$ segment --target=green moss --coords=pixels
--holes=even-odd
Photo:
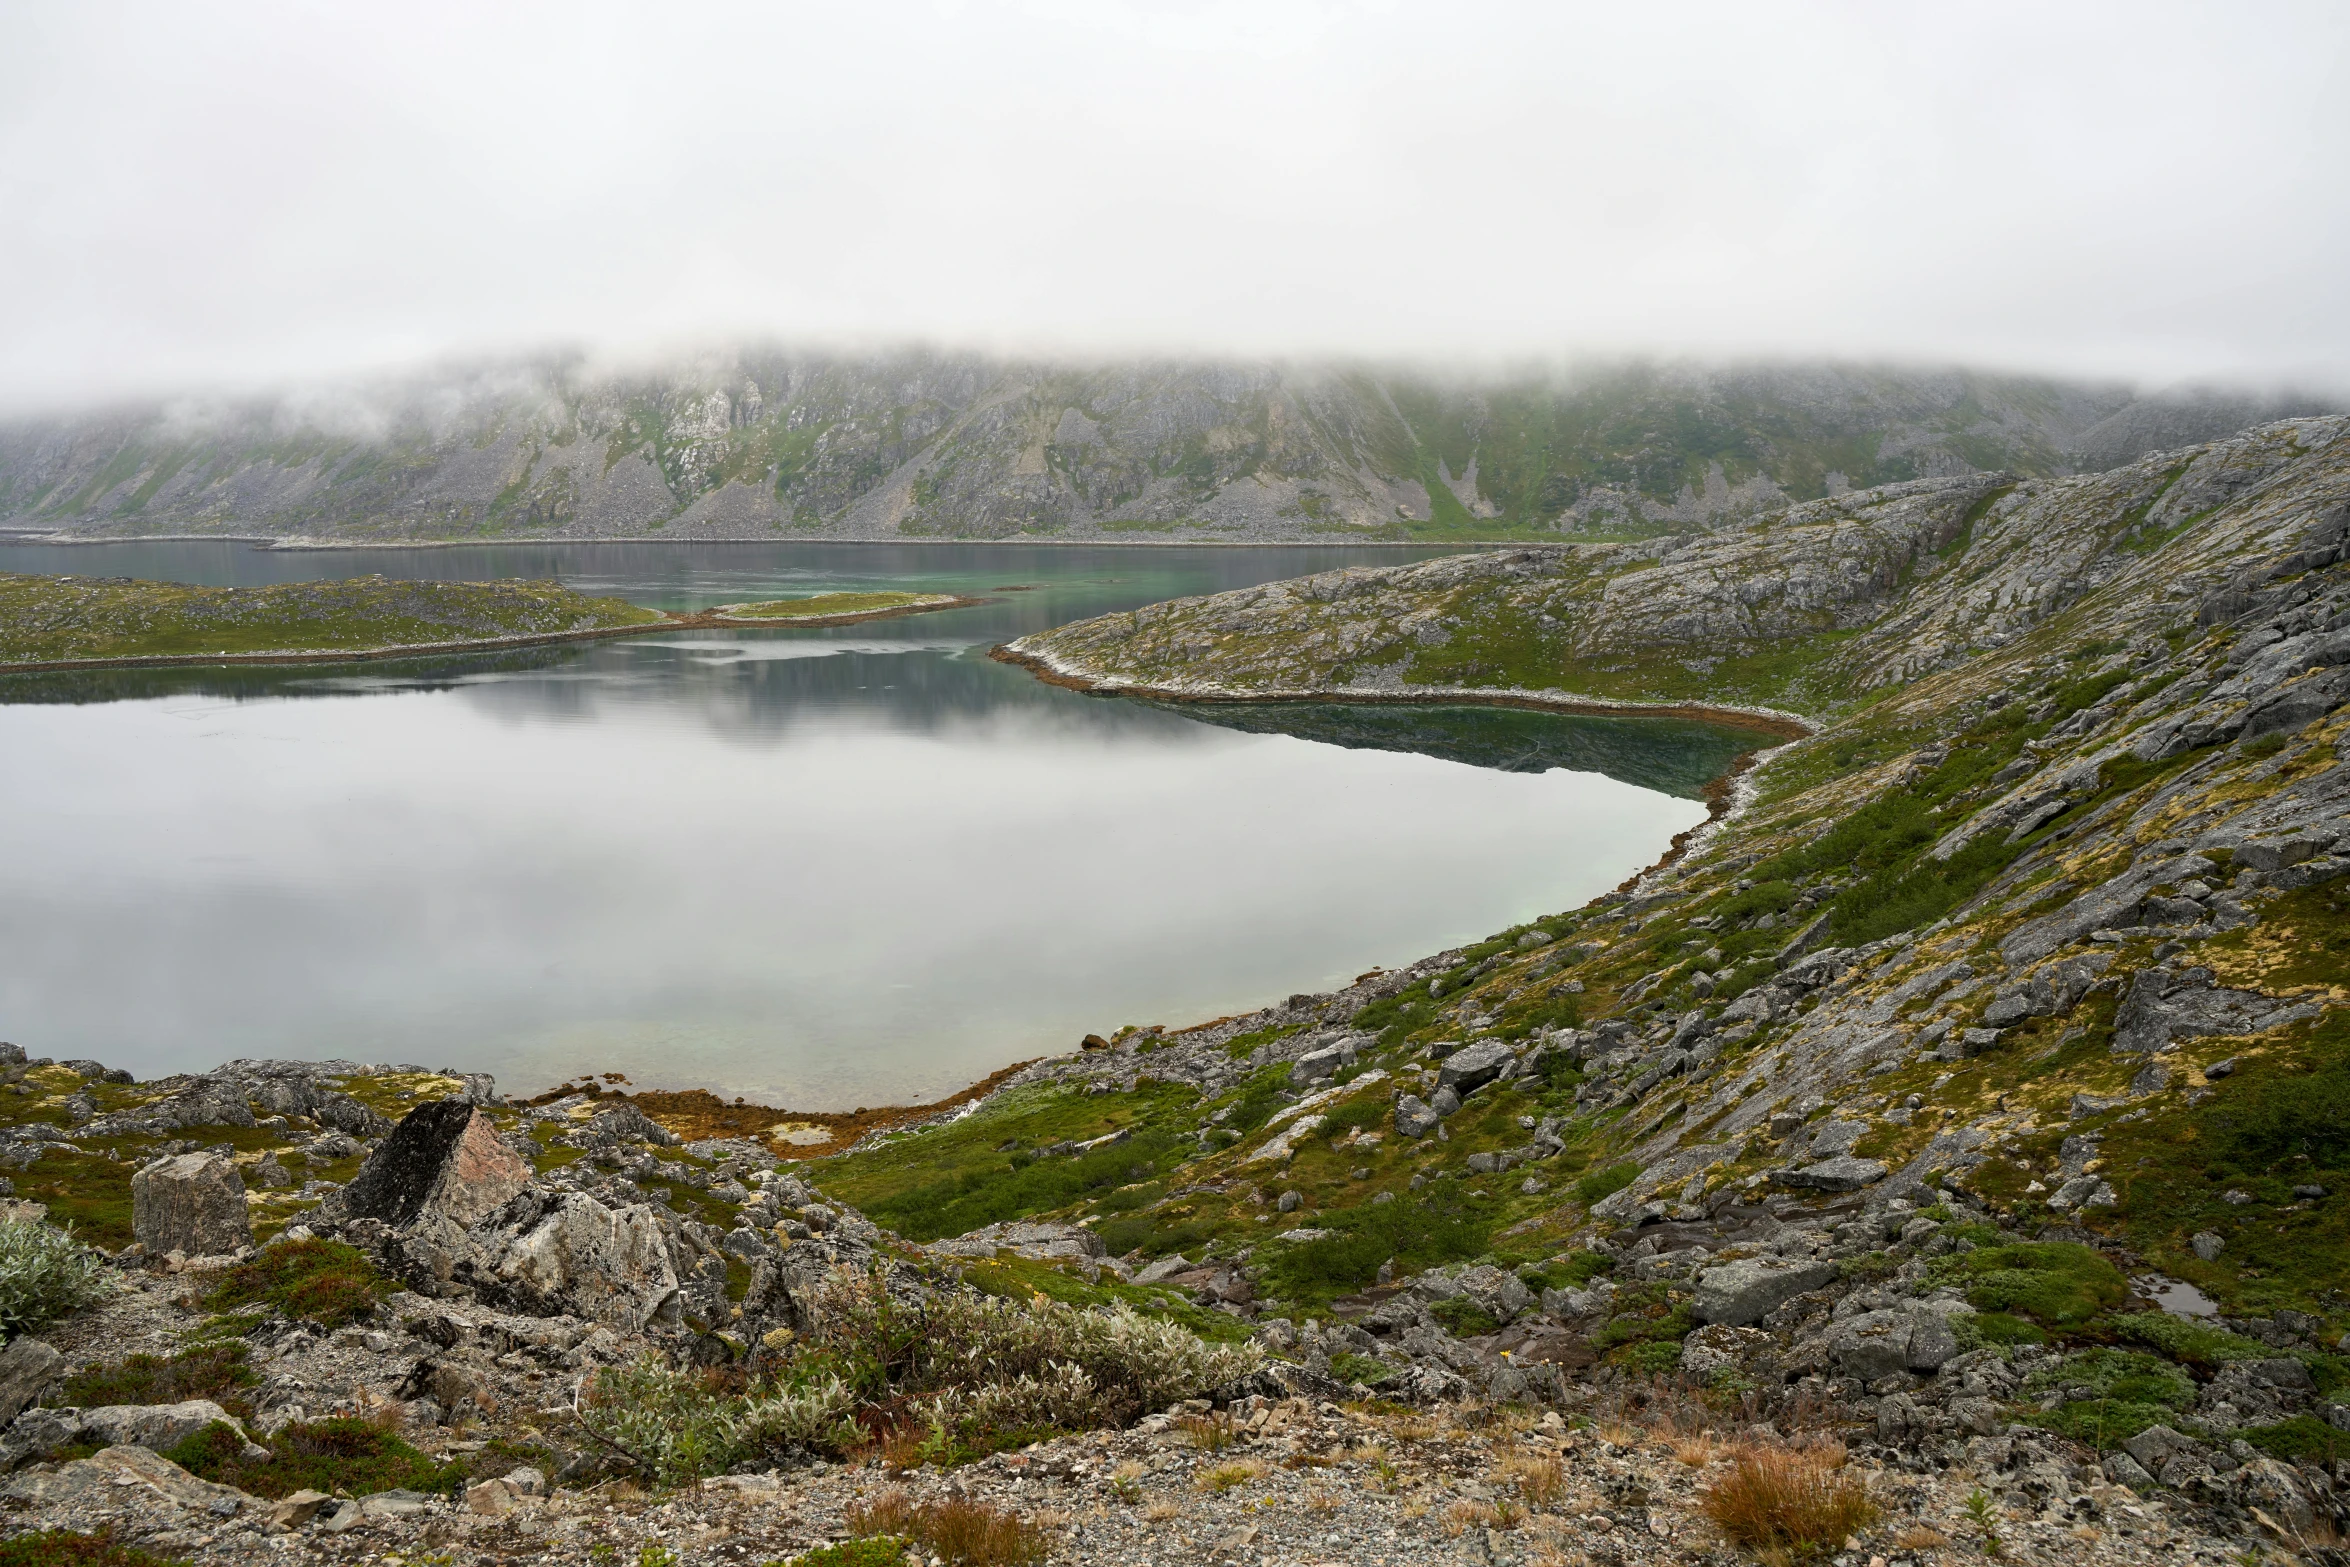
[[[1429,1307],[1429,1313],[1446,1327],[1454,1336],[1465,1338],[1483,1336],[1497,1332],[1501,1325],[1495,1317],[1466,1296],[1438,1301]]]
[[[2122,1315],[2108,1319],[2108,1326],[2120,1341],[2142,1345],[2178,1362],[2213,1371],[2228,1361],[2269,1358],[2274,1352],[2262,1344],[2195,1320],[2157,1311]]]
[[[1421,1192],[1324,1215],[1316,1223],[1334,1233],[1319,1239],[1290,1244],[1260,1264],[1264,1279],[1281,1297],[1318,1304],[1372,1283],[1381,1264],[1394,1259],[1399,1275],[1477,1256],[1485,1250],[1491,1224],[1473,1213],[1462,1199],[1438,1190],[1445,1182]]]
[[[2050,1328],[2074,1331],[2128,1297],[2128,1284],[2114,1265],[2090,1247],[2070,1242],[2042,1242],[1990,1246],[1942,1260],[1936,1267],[1937,1276],[1964,1283],[1969,1301],[1979,1311],[2001,1311],[2025,1315]]]
[[[1594,1204],[1630,1186],[1637,1177],[1640,1166],[1627,1161],[1584,1176],[1576,1182],[1575,1197],[1587,1206]]]
[[[360,1419],[336,1418],[287,1424],[271,1435],[271,1457],[265,1461],[249,1461],[242,1456],[246,1442],[230,1427],[216,1422],[171,1449],[164,1455],[198,1477],[265,1497],[283,1497],[303,1488],[355,1496],[394,1489],[449,1493],[460,1489],[466,1477],[462,1466],[434,1461],[382,1427]]]
[[[1345,1352],[1330,1357],[1331,1372],[1342,1380],[1375,1388],[1392,1379],[1397,1373],[1384,1362],[1375,1357],[1356,1353]]]

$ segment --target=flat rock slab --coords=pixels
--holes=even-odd
[[[1734,1261],[1706,1271],[1700,1276],[1692,1310],[1703,1322],[1741,1325],[1754,1324],[1787,1300],[1825,1286],[1835,1278],[1839,1269],[1834,1261],[1767,1257]]]
[[[1887,1166],[1878,1161],[1841,1155],[1798,1169],[1772,1172],[1773,1182],[1781,1186],[1835,1193],[1854,1191],[1881,1179],[1889,1172]]]

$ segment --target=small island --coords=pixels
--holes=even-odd
[[[882,590],[832,592],[805,597],[718,606],[709,613],[716,619],[732,622],[756,622],[764,624],[837,624],[975,604],[981,600],[955,595]]]
[[[590,597],[551,580],[409,581],[379,575],[248,587],[216,587],[125,578],[0,573],[0,673],[196,663],[278,663],[327,662],[495,649],[660,631],[749,626],[823,627],[981,602],[952,595],[880,592],[838,593],[680,614],[642,607],[615,597]]]

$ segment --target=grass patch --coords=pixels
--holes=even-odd
[[[2179,1367],[2158,1356],[2135,1350],[2099,1347],[2066,1356],[2060,1363],[2035,1372],[2025,1383],[2026,1394],[2040,1395],[2061,1390],[2069,1396],[2057,1409],[2026,1415],[2028,1421],[2105,1451],[2155,1424],[2176,1424],[2180,1414],[2194,1407],[2195,1381]],[[2070,1395],[2087,1392],[2087,1399]]]
[[[1456,1337],[1466,1338],[1483,1336],[1498,1332],[1501,1326],[1500,1321],[1465,1295],[1438,1301],[1429,1307],[1429,1314],[1440,1322]]]
[[[355,1247],[327,1240],[307,1239],[268,1246],[250,1261],[233,1268],[204,1298],[205,1307],[218,1312],[263,1303],[286,1317],[313,1320],[333,1328],[369,1318],[392,1287]]]
[[[2334,1463],[2350,1457],[2350,1433],[2339,1431],[2310,1415],[2299,1415],[2271,1425],[2241,1429],[2231,1434],[2273,1457],[2292,1463],[2315,1462]]]
[[[1588,1207],[1629,1187],[1639,1174],[1639,1166],[1635,1163],[1622,1163],[1585,1175],[1577,1181],[1574,1189],[1576,1198]]]
[[[435,1461],[381,1426],[365,1420],[332,1418],[288,1424],[270,1436],[271,1457],[266,1462],[249,1462],[241,1456],[245,1443],[232,1428],[216,1422],[170,1449],[164,1456],[201,1478],[274,1499],[304,1489],[357,1496],[396,1488],[431,1493],[455,1493],[466,1480],[463,1466]]]

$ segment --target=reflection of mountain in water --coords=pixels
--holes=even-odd
[[[1764,742],[1752,731],[1691,720],[1567,715],[1495,707],[1316,704],[1202,705],[1180,707],[1189,718],[1255,733],[1277,733],[1350,748],[1410,752],[1501,771],[1540,772],[1555,768],[1603,774],[1623,782],[1686,798],[1696,798],[1739,755]]]
[[[1488,769],[1536,773],[1556,768],[1597,774],[1689,799],[1757,740],[1750,732],[1690,720],[1573,716],[1467,705],[1415,706],[1341,704],[1177,705],[1078,695],[967,651],[870,638],[842,649],[805,636],[689,638],[563,645],[414,660],[302,666],[215,666],[87,671],[0,677],[0,702],[89,703],[184,696],[232,700],[352,698],[441,690],[501,719],[586,721],[651,708],[738,743],[781,743],[802,726],[848,722],[915,734],[1009,721],[1108,736],[1197,737],[1196,724],[1364,749],[1414,753]]]

